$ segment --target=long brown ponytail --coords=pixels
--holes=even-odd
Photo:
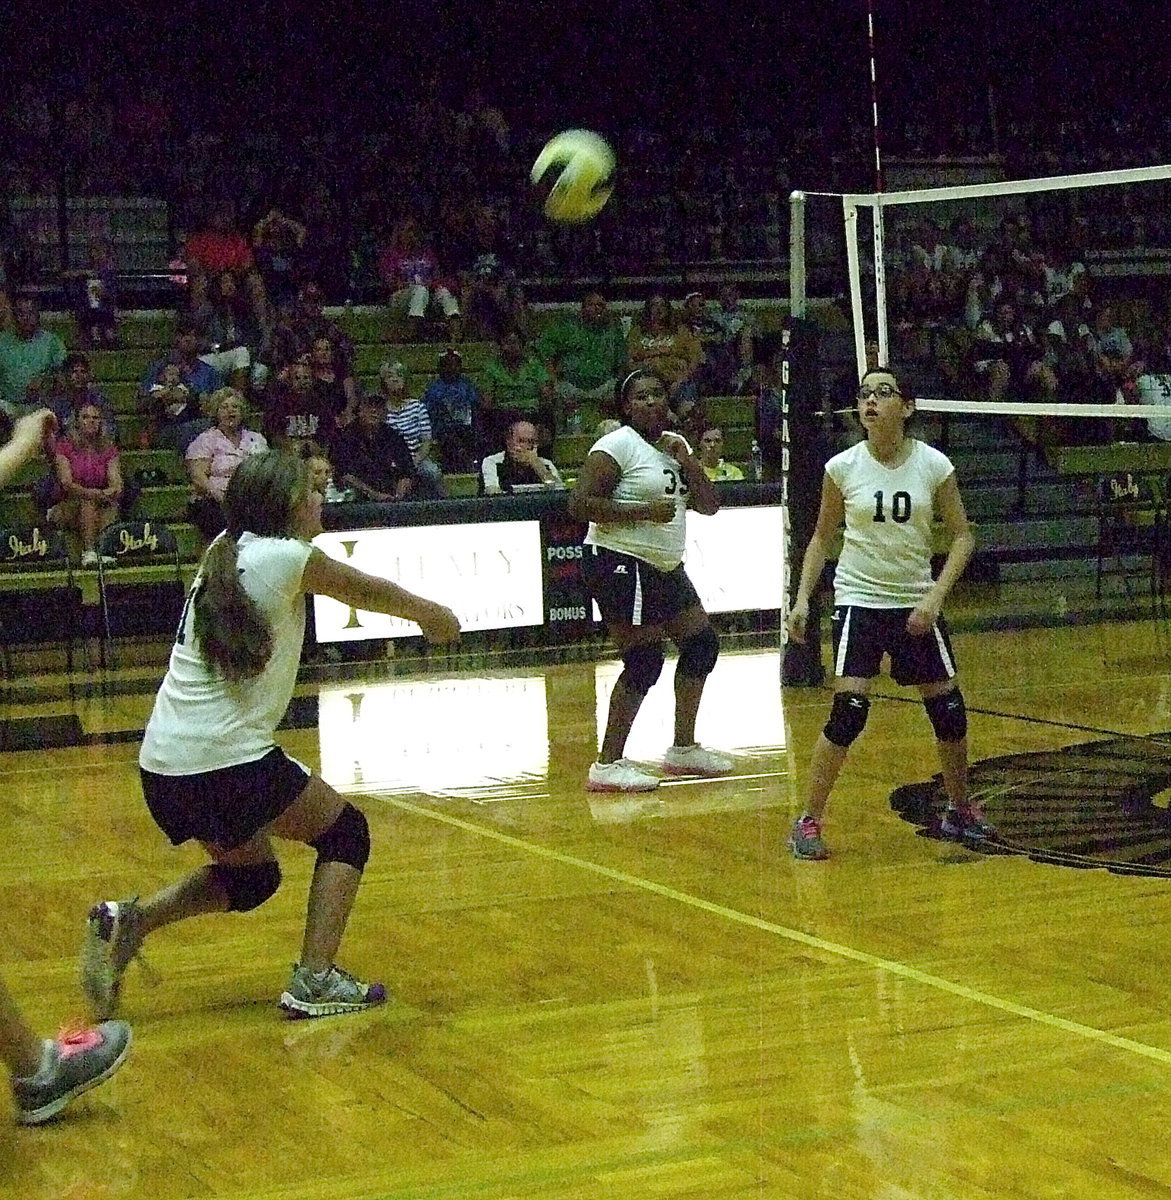
[[[228,528],[207,549],[201,567],[201,584],[193,602],[195,636],[206,660],[231,682],[239,682],[261,673],[272,652],[272,632],[266,617],[242,586],[237,560],[237,541],[245,531],[259,536],[282,537],[292,536],[294,507],[307,495],[306,464],[292,455],[271,451],[248,457],[233,473],[224,497]]]

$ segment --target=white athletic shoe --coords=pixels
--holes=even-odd
[[[704,748],[697,744],[685,747],[673,746],[666,751],[662,763],[663,769],[671,774],[710,776],[718,776],[731,773],[735,766],[734,760],[729,756]]]
[[[589,769],[587,790],[602,792],[637,792],[650,791],[658,788],[660,779],[629,760],[623,758],[611,763],[594,762]]]

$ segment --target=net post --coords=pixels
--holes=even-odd
[[[796,189],[790,195],[790,229],[789,310],[791,318],[804,319],[806,315],[807,303],[806,280],[805,199],[805,192]]]
[[[793,604],[800,576],[793,568],[798,554],[803,554],[816,525],[827,444],[824,429],[824,414],[819,383],[817,330],[809,320],[791,316],[782,330],[779,356],[780,400],[781,500],[783,510],[785,591],[786,606]],[[819,686],[825,678],[821,657],[821,601],[816,589],[810,600],[805,643],[788,640],[782,626],[781,683],[792,686]]]

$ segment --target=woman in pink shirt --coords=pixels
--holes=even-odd
[[[193,439],[186,452],[186,462],[193,493],[189,511],[190,518],[207,540],[214,538],[224,527],[223,497],[232,474],[245,458],[268,449],[264,435],[245,428],[243,422],[245,407],[243,395],[234,388],[226,387],[214,392],[210,398],[215,424]]]
[[[49,511],[49,519],[58,526],[76,531],[80,537],[83,549],[81,566],[96,567],[98,560],[96,548],[101,531],[116,519],[123,488],[118,447],[105,431],[103,413],[98,405],[84,402],[75,412],[64,437],[58,440],[55,449],[55,466],[60,499]]]

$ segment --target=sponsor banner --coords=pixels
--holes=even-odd
[[[408,590],[453,608],[466,632],[543,624],[540,524],[532,521],[402,527],[323,533],[313,543],[326,554],[370,574],[393,581]],[[358,610],[327,597],[314,596],[316,639],[321,643],[419,635],[418,625],[395,618]]]

